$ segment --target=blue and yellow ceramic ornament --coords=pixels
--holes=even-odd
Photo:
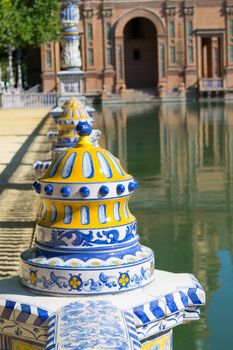
[[[33,166],[35,170],[37,176],[42,176],[48,168],[54,158],[59,154],[68,148],[76,147],[75,146],[78,140],[78,136],[76,130],[77,124],[81,121],[87,121],[91,126],[94,122],[94,120],[90,113],[93,114],[93,108],[85,106],[76,98],[71,97],[62,107],[62,113],[56,118],[57,132],[52,131],[48,133],[49,138],[54,140],[51,150],[51,159],[44,161],[39,161],[35,162]],[[98,129],[94,129],[90,137],[93,144],[98,145],[98,140],[100,137],[101,133]]]
[[[78,140],[78,136],[76,130],[77,124],[81,121],[85,121],[90,124],[94,124],[94,119],[89,115],[84,106],[78,99],[74,98],[70,98],[63,106],[63,111],[59,118],[56,121],[58,132],[57,138],[52,147],[52,156],[57,154],[64,150],[64,148],[71,147],[75,147]]]
[[[22,283],[33,290],[47,293],[63,295],[85,295],[124,292],[144,286],[152,280],[154,268],[154,255],[152,250],[140,244],[135,217],[129,212],[128,201],[138,184],[133,177],[125,172],[118,160],[113,155],[103,148],[94,146],[90,140],[90,135],[92,131],[91,123],[80,121],[77,126],[79,138],[76,148],[70,148],[60,153],[54,160],[44,176],[34,185],[35,189],[41,196],[43,209],[37,224],[38,231],[35,248],[27,250],[22,254],[21,279]]]

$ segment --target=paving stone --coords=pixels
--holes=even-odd
[[[32,221],[36,220],[39,206],[38,196],[34,192],[33,190],[28,191],[22,190],[9,189],[5,189],[1,195],[0,200],[0,222],[11,221],[15,222],[26,221]]]
[[[54,123],[52,119],[46,119],[43,125],[43,119],[49,110],[0,110],[0,121],[1,125],[0,136],[0,277],[4,277],[18,273],[20,253],[31,246],[34,240],[35,224],[40,204],[38,196],[31,187],[35,177],[32,165],[36,161],[42,159],[48,159],[51,143],[47,137],[47,132],[54,127]]]
[[[28,165],[19,165],[19,166],[9,180],[9,183],[26,183],[28,184],[33,182],[35,178],[34,172],[33,171],[32,164]]]

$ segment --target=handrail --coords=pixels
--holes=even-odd
[[[202,90],[208,91],[223,90],[223,79],[221,78],[203,78],[199,80],[199,89]]]

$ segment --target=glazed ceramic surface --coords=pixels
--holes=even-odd
[[[81,103],[74,100],[63,107],[64,112],[58,122],[62,129],[68,130],[68,137],[72,129],[72,134],[78,142],[75,148],[69,148],[61,152],[54,160],[43,177],[39,181],[34,183],[35,191],[41,196],[42,208],[37,224],[36,247],[27,251],[22,254],[21,275],[22,283],[34,290],[41,291],[46,293],[66,295],[110,293],[117,293],[141,287],[149,283],[153,279],[154,263],[154,254],[148,247],[140,246],[136,220],[129,210],[128,203],[130,197],[138,186],[137,181],[123,169],[118,159],[106,150],[92,144],[90,137],[92,130],[92,119],[87,117]],[[77,127],[79,136],[73,135],[74,127]]]
[[[33,164],[33,167],[37,176],[42,176],[46,171],[54,158],[61,153],[69,148],[75,147],[78,140],[78,136],[76,130],[77,124],[81,121],[86,121],[91,124],[93,124],[94,120],[92,116],[95,110],[92,108],[84,105],[79,99],[75,98],[69,98],[64,104],[61,108],[56,108],[49,114],[54,118],[57,127],[57,131],[49,131],[48,136],[53,142],[51,149],[51,159],[43,161],[38,161]],[[98,140],[102,133],[96,129],[91,132],[90,139],[94,146],[98,146]]]
[[[172,338],[172,331],[170,331],[167,333],[162,335],[157,337],[158,338],[146,340],[147,341],[143,342],[141,349],[144,350],[172,350],[173,348],[172,343],[173,345]]]
[[[133,323],[133,317],[131,313],[125,313],[115,306],[110,302],[102,300],[85,301],[81,301],[72,303],[66,306],[62,309],[57,321],[57,327],[58,337],[60,340],[60,349],[73,349],[76,347],[83,350],[92,348],[93,350],[115,348],[129,350],[141,350],[141,345],[138,339],[135,325]],[[95,322],[98,318],[98,324]]]
[[[32,296],[29,291],[19,293],[19,286],[15,285],[15,292],[21,295],[9,295],[0,297],[0,331],[3,335],[0,341],[11,343],[13,336],[19,342],[28,344],[27,349],[34,350],[33,346],[28,342],[34,339],[40,340],[46,350],[76,349],[77,345],[84,350],[110,348],[114,350],[125,349],[131,349],[138,350],[142,348],[150,350],[154,348],[172,350],[172,329],[191,320],[199,319],[199,307],[205,303],[205,292],[195,277],[189,274],[176,274],[155,270],[153,281],[145,287],[126,293],[92,296],[80,298],[60,298],[41,296]],[[73,288],[79,285],[77,276],[70,281]],[[36,283],[36,274],[31,274],[32,283]],[[34,329],[34,335],[28,336],[26,331]],[[123,281],[126,276],[121,276]],[[15,350],[9,347],[10,350]]]

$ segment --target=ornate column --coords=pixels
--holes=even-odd
[[[167,56],[167,60],[168,66],[167,73],[168,77],[167,82],[167,90],[171,90],[175,88],[180,87],[180,76],[183,69],[183,60],[181,49],[180,47],[182,42],[178,42],[178,27],[177,12],[176,6],[172,5],[168,3],[165,9],[166,18],[167,36],[167,43],[168,41],[167,49],[168,51]],[[181,79],[181,80],[183,84],[183,79]],[[179,40],[181,41],[181,37]]]
[[[184,26],[185,46],[184,44],[185,50],[185,84],[187,89],[190,90],[197,82],[198,77],[197,76],[197,69],[196,58],[195,47],[194,24],[194,8],[193,4],[189,1],[185,1],[184,8],[183,7],[184,22]]]
[[[108,7],[104,7],[103,9],[102,7],[102,21],[103,43],[103,87],[102,85],[103,91],[108,91],[112,92],[113,88],[114,77],[115,73],[113,67],[113,38],[112,17],[112,8]]]
[[[167,31],[168,43],[168,69],[174,69],[175,66],[176,68],[176,34],[177,30],[176,25],[176,7],[174,6],[167,6],[165,10],[166,16]]]
[[[118,36],[120,37],[115,37],[115,59],[116,75],[115,92],[120,93],[122,93],[125,89],[125,76],[124,57],[124,37],[122,36]]]
[[[167,72],[167,67],[166,56],[167,58],[166,51],[166,37],[164,36],[158,36],[158,43],[157,41],[158,49],[157,47],[158,53],[158,93],[160,98],[164,98],[166,95]]]
[[[82,64],[80,50],[79,46],[80,42],[80,38],[78,29],[79,17],[79,10],[77,5],[81,0],[58,0],[62,2],[60,15],[62,27],[61,36],[61,66],[62,70],[57,74],[60,80],[61,86],[61,95],[59,99],[59,104],[62,103],[72,96],[76,96],[83,101],[86,97],[82,96],[83,93],[83,83],[84,73],[81,69]]]
[[[82,50],[83,54],[83,64],[85,71],[93,70],[93,67],[95,63],[94,57],[94,53],[93,42],[94,38],[93,23],[94,9],[90,8],[84,8],[82,12],[83,19],[84,25],[84,33],[85,31],[84,40],[84,49]]]
[[[226,26],[226,38],[225,45],[222,46],[226,48],[225,61],[223,59],[225,70],[224,84],[226,88],[230,86],[232,86],[233,78],[233,46],[232,42],[233,36],[233,1],[227,1],[226,4],[225,10],[226,22],[225,20]]]

